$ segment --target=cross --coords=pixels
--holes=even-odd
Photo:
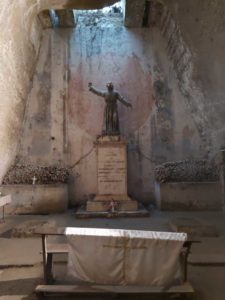
[[[32,179],[33,182],[32,183],[34,186],[35,184],[37,180],[38,179],[34,176]]]
[[[123,249],[123,280],[126,281],[126,263],[127,251],[134,250],[144,250],[148,248],[145,246],[139,247],[135,247],[129,246],[127,245],[130,238],[126,237],[123,237],[123,244],[112,246],[114,245],[103,245],[103,247],[108,248],[112,248]]]

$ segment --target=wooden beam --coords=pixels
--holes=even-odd
[[[219,253],[214,253],[212,254],[194,254],[190,255],[189,259],[188,260],[188,264],[193,265],[213,265],[225,265],[225,254]]]
[[[143,23],[144,16],[145,10],[146,0],[122,0],[122,4],[124,17],[124,25],[127,27],[134,28],[138,28],[142,27]]]
[[[67,254],[69,251],[69,245],[64,243],[56,244],[57,243],[53,244],[48,243],[47,246],[47,253],[58,254]]]
[[[58,27],[70,28],[75,27],[76,23],[74,15],[73,10],[65,9],[63,10],[55,10],[55,12],[58,18],[59,22]]]
[[[193,288],[189,283],[185,283],[185,284],[177,286],[173,286],[166,290],[162,287],[130,286],[120,286],[98,285],[82,285],[84,284],[76,285],[38,285],[35,290],[36,293],[71,294],[138,294],[136,295],[143,294],[160,294],[158,293],[169,294],[177,293],[182,294],[193,294],[194,292]]]

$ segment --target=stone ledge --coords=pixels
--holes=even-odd
[[[66,184],[49,184],[37,185],[39,184],[32,185],[20,184],[22,185],[17,184],[15,185],[0,185],[0,192],[4,195],[10,194],[12,198],[11,204],[6,207],[6,214],[12,214],[10,215],[19,214],[39,214],[60,213],[65,212],[68,206],[68,192]]]
[[[119,195],[114,194],[112,195],[96,195],[96,198],[95,196],[94,201],[109,201],[107,202],[114,201],[130,201],[132,200],[129,196],[124,194],[124,195],[117,194]]]
[[[167,183],[156,183],[155,188],[155,192],[157,201],[157,205],[159,209],[163,210],[184,211],[203,211],[214,210],[214,211],[222,209],[222,194],[220,184],[219,182],[171,182]]]
[[[135,211],[117,211],[113,213],[111,212],[106,211],[102,212],[89,212],[82,208],[81,208],[75,213],[75,217],[78,219],[100,218],[108,218],[127,217],[131,218],[136,217],[149,217],[150,215],[149,211],[142,207]]]
[[[97,200],[99,201],[87,201],[87,205],[86,208],[87,212],[108,212],[109,210],[109,205],[110,201],[109,200],[101,201]],[[121,200],[123,201],[115,201],[117,206],[116,211],[120,211],[118,212],[125,211],[137,211],[138,209],[138,202],[134,200],[125,200],[127,201]]]

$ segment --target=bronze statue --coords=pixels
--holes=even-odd
[[[104,121],[103,126],[102,135],[120,135],[119,119],[118,115],[117,104],[117,100],[121,102],[124,105],[128,107],[132,107],[132,105],[124,100],[122,96],[116,91],[114,91],[114,87],[112,83],[111,82],[107,83],[106,88],[107,86],[107,91],[100,91],[96,89],[93,87],[91,81],[88,85],[89,87],[89,91],[90,91],[99,96],[104,98],[106,103],[104,113]]]

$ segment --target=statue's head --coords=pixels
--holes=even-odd
[[[108,82],[106,86],[108,87],[106,88],[110,91],[113,91],[114,87],[112,82]]]

